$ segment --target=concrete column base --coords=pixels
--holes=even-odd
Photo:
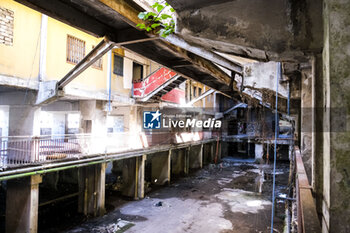
[[[32,175],[34,176],[25,177],[20,179],[8,180],[7,185],[6,212],[6,233],[20,233],[24,232],[29,233],[36,233],[38,226],[38,217],[39,195],[39,185],[42,181],[42,177],[39,175]]]
[[[100,164],[79,168],[79,204],[78,211],[87,215],[98,216],[102,216],[105,212],[105,177],[106,168],[107,164],[105,163]]]

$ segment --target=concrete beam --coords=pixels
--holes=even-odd
[[[179,47],[168,42],[168,43],[158,41],[157,46],[158,46],[178,56],[180,56],[192,63],[192,65],[198,68],[204,72],[209,74],[217,79],[218,82],[224,84],[228,87],[231,83],[231,77],[228,75],[222,70],[220,68],[210,61]],[[235,84],[233,86],[235,89]],[[238,90],[237,87],[236,90]],[[220,89],[217,90],[220,91]]]
[[[139,18],[138,17],[139,11],[130,5],[127,1],[123,0],[117,0],[119,1],[113,0],[101,0],[99,1],[111,8],[119,14],[122,19],[130,25],[132,26],[136,26],[136,24],[143,23],[145,22]]]
[[[24,232],[29,233],[36,233],[38,228],[38,217],[39,195],[39,185],[42,181],[41,175],[35,175],[27,177],[8,181],[7,184],[6,212],[6,233]]]
[[[206,97],[211,94],[215,92],[215,90],[211,89],[205,92],[200,96],[192,100],[188,103],[187,104],[187,105],[191,105],[190,106]]]
[[[203,47],[192,45],[187,42],[177,34],[173,34],[162,39],[170,43],[188,51],[201,57],[211,61],[219,65],[237,73],[242,74],[243,74],[243,68],[240,64],[232,62],[232,61],[225,58],[209,50],[203,48]]]

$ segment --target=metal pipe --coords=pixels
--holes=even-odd
[[[273,174],[273,183],[272,198],[272,202],[271,221],[271,231],[269,232],[273,233],[274,220],[275,202],[275,193],[276,174],[276,169],[277,149],[277,145],[278,125],[278,110],[277,112],[278,106],[278,87],[281,69],[280,64],[280,62],[277,63],[276,83],[276,97],[275,110],[276,108],[275,115],[275,131],[274,150],[274,155]]]
[[[28,168],[16,169],[9,171],[0,172],[0,181],[17,178],[38,174],[43,174],[45,173],[74,168],[96,164],[113,161],[118,159],[122,159],[134,157],[139,156],[143,154],[151,154],[157,152],[166,151],[170,149],[179,149],[184,148],[190,145],[195,145],[203,143],[207,143],[217,140],[215,139],[206,139],[206,140],[194,142],[184,143],[180,145],[161,146],[159,150],[159,146],[154,149],[153,148],[131,151],[132,152],[118,153],[120,154],[114,153],[107,155],[106,153],[102,156],[81,160],[78,160],[46,165],[39,167],[32,167]],[[38,169],[43,169],[39,171],[34,171]],[[20,172],[24,172],[20,174],[15,174]],[[98,156],[98,154],[95,155]],[[63,166],[64,167],[58,167]]]
[[[101,42],[80,61],[77,65],[73,67],[73,69],[66,74],[57,84],[58,88],[61,89],[71,82],[72,81],[81,73],[89,67],[95,62],[99,59],[107,52],[112,49],[115,45],[115,43],[110,41],[109,40],[109,39],[105,37]]]

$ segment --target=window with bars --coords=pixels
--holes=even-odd
[[[67,36],[67,62],[75,64],[79,63],[84,57],[85,55],[85,41],[79,39],[75,37],[68,35]]]
[[[123,57],[119,56],[116,54],[114,54],[114,66],[113,73],[120,76],[123,76],[124,61]]]
[[[96,62],[92,64],[92,67],[98,69],[102,70],[102,56],[101,58],[96,61]],[[96,46],[92,46],[92,49],[96,48],[94,47]]]

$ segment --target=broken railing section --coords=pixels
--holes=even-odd
[[[295,183],[296,188],[297,210],[298,232],[299,233],[317,232],[321,232],[321,225],[319,221],[314,200],[312,193],[312,188],[309,184],[307,176],[305,170],[301,154],[299,149],[296,145],[295,149],[296,177],[296,185]]]
[[[139,133],[115,133],[102,136],[97,136],[89,134],[63,135],[57,135],[26,137],[17,136],[11,137],[1,137],[0,140],[0,169],[11,167],[22,166],[66,159],[78,159],[84,156],[94,156],[132,151],[162,145],[187,143],[213,138],[212,132],[193,132],[171,133],[166,132],[147,134],[141,132]]]

